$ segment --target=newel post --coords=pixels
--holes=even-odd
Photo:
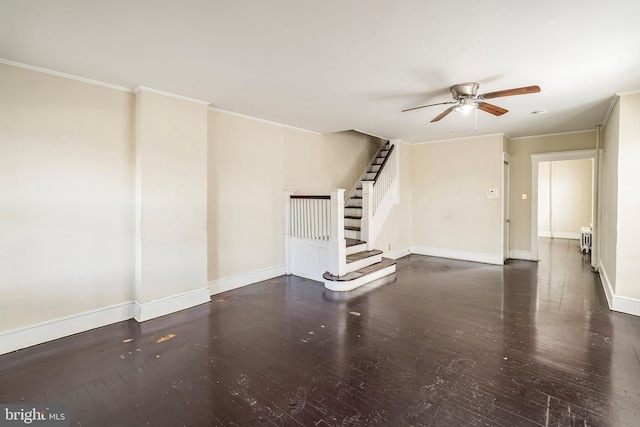
[[[373,220],[374,200],[373,193],[374,181],[362,181],[362,207],[361,230],[361,239],[367,243],[367,250],[370,250],[374,248],[373,233]]]
[[[344,189],[336,189],[331,191],[331,218],[330,243],[329,266],[329,272],[334,275],[339,276],[346,274],[346,244],[344,234]]]
[[[285,261],[285,274],[290,275],[292,274],[291,257],[291,226],[292,222],[291,213],[291,196],[296,192],[293,190],[284,190],[284,210],[284,239]]]

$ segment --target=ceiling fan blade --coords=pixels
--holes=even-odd
[[[449,102],[444,102],[440,103],[430,104],[417,107],[415,107],[403,110],[400,112],[405,112],[418,109],[434,106],[440,105],[453,104],[457,102],[455,101],[447,101]]]
[[[479,102],[478,105],[478,109],[487,112],[496,116],[500,116],[508,112],[509,111],[501,107],[491,104],[483,102]]]
[[[499,91],[487,93],[485,94],[479,95],[479,98],[486,99],[490,99],[494,98],[526,94],[537,93],[541,91],[540,87],[536,85],[530,86]]]
[[[456,107],[457,106],[452,106],[444,111],[433,119],[431,121],[432,123],[440,120],[446,116],[453,111]]]

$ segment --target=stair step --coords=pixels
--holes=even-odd
[[[323,278],[326,280],[336,282],[342,282],[354,280],[361,278],[368,275],[372,275],[375,273],[388,267],[396,265],[396,261],[391,259],[386,258],[382,258],[382,261],[367,267],[365,267],[356,271],[348,273],[342,276],[335,276],[326,271],[323,275]]]
[[[361,228],[360,227],[352,226],[345,226],[344,229],[347,230],[357,231],[361,231]]]
[[[356,246],[359,245],[367,243],[356,239],[351,239],[347,238],[345,239],[346,243],[346,247]]]
[[[362,216],[355,216],[349,215],[345,215],[344,218],[347,219],[354,219],[361,220],[362,218]]]
[[[362,196],[351,196],[350,199],[362,199]]]
[[[346,256],[346,259],[347,263],[350,263],[362,260],[371,257],[382,254],[384,252],[376,249],[372,250],[364,251],[349,255]]]

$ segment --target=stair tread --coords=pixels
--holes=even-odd
[[[344,218],[347,219],[352,219],[361,220],[362,218],[361,216],[357,216],[345,215]]]
[[[362,209],[362,206],[345,206],[345,209]]]
[[[356,246],[358,245],[365,244],[366,242],[355,239],[345,238],[346,243],[346,247]]]
[[[347,230],[357,231],[361,231],[361,228],[360,227],[350,226],[345,226],[344,229]]]
[[[351,196],[350,199],[362,199],[362,196]]]
[[[391,259],[386,258],[382,258],[381,262],[363,268],[353,272],[348,273],[342,276],[335,276],[326,271],[323,275],[323,278],[327,280],[334,281],[348,281],[357,279],[367,275],[371,274],[396,264],[396,261]]]
[[[378,255],[382,254],[384,252],[383,251],[373,249],[375,250],[371,250],[359,252],[349,255],[346,256],[347,263],[358,261]]]

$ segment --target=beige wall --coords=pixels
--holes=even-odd
[[[501,239],[502,221],[502,198],[487,199],[487,189],[493,187],[501,189],[503,138],[502,134],[468,139],[415,145],[412,150],[413,194],[413,246],[462,251],[501,257],[502,245]]]
[[[592,222],[592,177],[593,161],[589,159],[545,162],[539,162],[538,185],[538,227],[539,235],[564,238],[579,238],[581,227],[588,227]]]
[[[615,293],[617,259],[618,217],[618,156],[620,125],[620,102],[618,101],[610,115],[604,131],[602,171],[602,185],[599,191],[599,195],[601,206],[601,214],[600,253],[600,259]]]
[[[320,135],[288,128],[281,128],[283,133],[284,149],[284,186],[288,189],[294,189],[301,194],[327,194],[331,189],[342,188],[349,192],[361,176],[383,142],[379,139],[355,132],[343,132]]]
[[[186,292],[207,287],[207,109],[206,105],[143,91],[136,94],[135,135],[137,207],[136,236],[138,244],[139,263],[137,267],[135,300],[143,303]]]
[[[132,94],[0,64],[0,214],[0,330],[4,331],[129,301],[132,297],[133,271],[133,162],[130,132],[132,117]]]
[[[210,110],[208,114],[209,155],[208,186],[208,277],[209,281],[282,265],[284,261],[284,253],[283,152],[282,127],[232,115]]]
[[[511,139],[510,144],[511,155],[510,204],[511,227],[510,232],[510,250],[531,251],[531,154],[588,149],[595,149],[596,143],[596,131],[591,131],[575,133]],[[527,200],[522,200],[522,194],[527,194]]]
[[[617,227],[618,231],[617,244],[617,268],[615,286],[615,292],[619,296],[640,300],[640,246],[637,241],[640,237],[640,191],[638,187],[640,183],[640,93],[620,96],[620,121],[618,167],[618,186]]]
[[[213,110],[208,111],[209,162],[208,181],[208,260],[210,281],[251,273],[284,265],[284,189],[293,189],[299,194],[329,194],[332,189],[343,188],[349,191],[361,175],[381,144],[379,139],[353,132],[320,135]]]

